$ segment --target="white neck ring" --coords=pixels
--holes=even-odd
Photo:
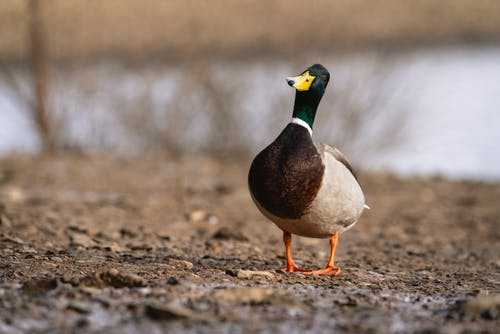
[[[307,122],[306,122],[299,118],[293,117],[291,121],[291,123],[292,123],[305,127],[308,131],[311,136],[312,136],[312,129]]]

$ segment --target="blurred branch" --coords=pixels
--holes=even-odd
[[[34,95],[34,100],[32,106],[32,117],[37,127],[42,144],[42,148],[44,152],[50,152],[54,150],[53,131],[47,110],[48,83],[49,79],[48,68],[48,60],[44,27],[41,12],[41,7],[42,1],[38,0],[28,0],[29,28],[29,45]]]

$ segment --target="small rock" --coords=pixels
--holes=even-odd
[[[169,259],[168,264],[174,266],[178,268],[176,269],[189,269],[189,270],[193,268],[193,263],[190,263],[192,262],[182,260],[174,259],[170,258],[172,259]]]
[[[218,194],[222,195],[226,195],[229,194],[234,191],[233,187],[228,184],[220,182],[216,184],[215,185],[214,189]]]
[[[205,211],[201,210],[195,210],[187,214],[187,220],[191,222],[200,222],[204,221],[208,218],[209,214]]]
[[[101,273],[97,272],[91,275],[86,277],[81,280],[81,285],[89,287],[103,288],[106,286],[111,286],[115,288],[136,287],[143,287],[147,285],[147,283],[145,279],[138,275],[117,270],[116,268],[112,268],[105,272]]]
[[[219,223],[219,218],[215,215],[209,215],[208,220],[207,220],[210,225],[215,225]]]
[[[340,297],[334,301],[334,304],[343,306],[354,307],[358,305],[358,303],[356,299],[350,296],[346,296],[344,297]]]
[[[233,277],[237,277],[238,273],[238,270],[228,269],[226,269],[225,272],[226,274],[231,276]]]
[[[140,241],[134,240],[134,241],[127,243],[126,246],[128,248],[131,250],[136,251],[141,250],[145,251],[149,251],[153,250],[153,246],[150,244],[145,243],[144,241]]]
[[[158,238],[166,241],[170,241],[171,239],[170,234],[168,234],[164,232],[158,232],[157,235]]]
[[[107,274],[114,277],[119,275],[120,273],[116,268],[112,268],[108,270]]]
[[[67,309],[70,310],[72,310],[78,313],[85,314],[87,314],[91,312],[92,307],[90,303],[82,301],[72,301],[71,303],[67,305]]]
[[[139,235],[138,234],[130,229],[126,228],[121,228],[119,231],[122,237],[135,238]]]
[[[34,248],[27,245],[23,245],[19,250],[20,253],[27,254],[39,254],[39,252]]]
[[[218,239],[227,240],[231,239],[239,241],[248,241],[249,239],[244,234],[237,230],[224,226],[226,227],[222,227],[217,231],[216,231],[212,237],[215,239]]]
[[[101,291],[103,290],[94,287],[86,286],[82,286],[84,287],[80,287],[80,290],[85,293],[89,295],[90,297],[95,298],[101,296],[103,292]]]
[[[4,235],[0,235],[1,238],[0,241],[5,242],[11,242],[20,245],[24,245],[25,243],[25,241],[19,238],[14,236]]]
[[[55,256],[51,256],[50,258],[49,256],[50,261],[60,263],[64,262],[63,261],[63,259],[59,257]]]
[[[145,314],[152,319],[157,320],[165,320],[188,319],[202,321],[208,321],[209,319],[189,309],[182,306],[171,304],[162,305],[156,304],[148,304],[145,308]]]
[[[466,302],[463,308],[466,314],[475,315],[479,315],[484,318],[491,319],[496,319],[500,317],[500,295],[493,295],[491,296],[487,295],[485,296],[479,296],[472,299]]]
[[[89,236],[85,234],[79,233],[73,233],[71,236],[71,242],[72,244],[77,246],[81,246],[85,248],[91,248],[95,246],[96,246],[96,242],[92,240],[93,239]]]
[[[180,283],[181,282],[177,279],[179,278],[174,277],[170,277],[167,281],[166,283],[170,285],[179,285]]]
[[[80,278],[76,276],[72,276],[68,274],[62,276],[61,281],[64,283],[70,284],[73,286],[78,286],[80,282]]]
[[[100,246],[99,248],[115,253],[120,253],[125,251],[128,250],[128,249],[121,246],[117,243],[115,242],[112,243]]]
[[[5,188],[5,194],[8,199],[13,202],[20,202],[25,201],[27,197],[25,191],[22,189],[18,187],[14,186],[10,186]]]
[[[8,229],[12,227],[12,223],[10,219],[6,215],[2,213],[0,216],[0,226]]]
[[[51,278],[47,279],[34,279],[27,281],[23,284],[22,289],[23,293],[30,295],[38,295],[43,294],[47,292],[56,288],[58,284],[58,280],[54,278]]]
[[[144,278],[135,274],[119,271],[115,268],[111,268],[106,272],[101,275],[101,278],[110,285],[116,288],[131,287],[142,287],[146,286],[146,282]]]
[[[152,288],[148,287],[140,287],[142,288],[138,288],[137,290],[142,296],[146,296],[151,294],[152,290]]]
[[[272,279],[276,276],[271,272],[267,271],[261,271],[241,270],[241,269],[236,271],[236,277],[241,278],[247,279],[260,278]]]
[[[69,230],[73,232],[81,233],[82,234],[86,234],[88,233],[88,229],[80,224],[76,223],[72,223],[66,228]]]
[[[107,284],[105,283],[101,277],[101,273],[97,272],[94,273],[83,278],[79,280],[79,285],[86,287],[90,287],[100,289],[104,288]]]

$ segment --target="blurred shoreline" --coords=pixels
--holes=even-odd
[[[152,150],[250,156],[275,136],[289,119],[293,95],[282,78],[301,70],[308,64],[320,62],[331,71],[333,80],[319,109],[314,138],[339,147],[355,165],[367,170],[391,170],[404,175],[420,174],[497,180],[500,175],[495,167],[500,161],[496,148],[499,98],[497,93],[500,75],[500,2],[459,0],[409,2],[394,0],[371,1],[355,0],[302,2],[297,0],[243,1],[75,0],[4,0],[0,5],[0,155],[14,151],[33,152],[107,151],[127,155],[137,155]]]
[[[133,67],[118,61],[103,61],[83,66],[53,67],[49,105],[53,124],[56,148],[62,151],[113,152],[124,155],[139,155],[144,152],[161,149],[169,151],[252,156],[276,136],[289,119],[294,94],[284,82],[284,76],[300,70],[304,64],[318,59],[332,72],[332,82],[319,109],[315,126],[315,139],[338,147],[348,156],[352,164],[366,171],[389,170],[401,175],[442,175],[453,178],[498,180],[500,175],[496,167],[500,161],[495,145],[500,137],[494,125],[500,121],[497,111],[500,104],[497,88],[500,83],[500,47],[491,45],[487,47],[442,47],[386,52],[317,53],[314,57],[289,60],[205,61],[200,64],[185,63],[176,65],[147,63]],[[10,72],[17,85],[0,85],[0,124],[4,125],[0,138],[0,155],[14,151],[41,152],[41,144],[29,116],[28,101],[16,97],[30,96],[28,71],[18,67]]]

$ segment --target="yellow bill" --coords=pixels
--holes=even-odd
[[[310,76],[309,71],[305,71],[302,75],[294,77],[287,77],[286,79],[288,84],[293,87],[299,91],[308,91],[312,83],[315,78],[315,76]]]

